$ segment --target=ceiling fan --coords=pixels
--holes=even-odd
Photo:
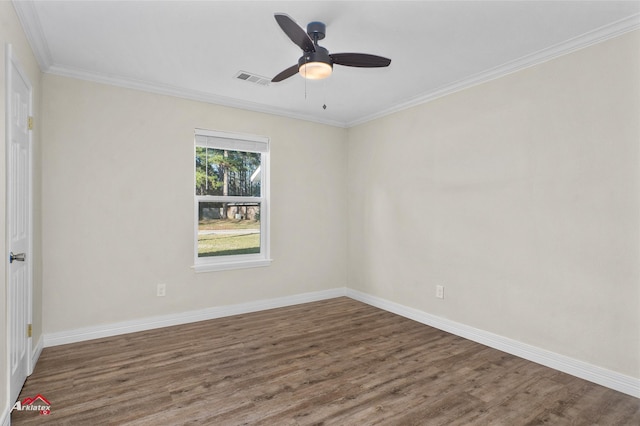
[[[289,15],[281,13],[274,14],[277,22],[287,36],[298,46],[303,50],[303,55],[299,58],[298,63],[282,71],[270,81],[279,82],[299,73],[306,79],[323,79],[331,75],[334,64],[346,66],[367,68],[386,67],[391,63],[391,59],[375,55],[359,53],[342,53],[330,54],[326,48],[318,45],[318,41],[325,38],[326,27],[324,23],[315,21],[308,24],[306,33]]]

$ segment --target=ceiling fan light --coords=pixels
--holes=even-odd
[[[330,56],[325,48],[316,44],[315,45],[315,52],[307,52],[299,59],[298,63],[299,67],[298,70],[301,76],[308,79],[317,80],[326,78],[330,76],[332,72],[332,61]]]
[[[317,80],[326,78],[330,76],[332,72],[332,68],[330,64],[323,62],[307,62],[300,65],[299,70],[300,75],[308,79]]]

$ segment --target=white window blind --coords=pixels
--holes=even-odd
[[[225,132],[206,130],[200,129],[196,129],[195,136],[196,145],[211,148],[231,150],[253,152],[265,153],[269,151],[269,138],[252,135],[242,135]]]

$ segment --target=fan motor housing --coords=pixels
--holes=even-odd
[[[307,33],[312,39],[317,40],[321,40],[325,38],[326,32],[326,26],[323,22],[314,21],[307,24]]]
[[[320,62],[325,63],[333,67],[333,63],[327,49],[321,46],[316,46],[316,52],[305,52],[303,56],[299,58],[298,63],[299,67],[307,63],[316,62]]]

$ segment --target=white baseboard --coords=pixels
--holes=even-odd
[[[29,375],[31,375],[32,374],[35,367],[44,347],[44,337],[45,336],[41,335],[36,344],[32,349],[31,363],[30,365],[31,371],[29,371]]]
[[[640,379],[635,378],[562,355],[495,334],[459,323],[390,301],[351,289],[347,289],[346,295],[351,298],[453,334],[537,363],[601,385],[640,399]]]
[[[277,298],[256,301],[233,305],[209,308],[201,310],[159,316],[71,330],[46,334],[44,336],[44,347],[48,347],[118,335],[164,327],[195,322],[282,307],[346,296],[346,287]]]
[[[46,334],[40,339],[33,352],[33,363],[34,367],[43,347],[48,347],[170,326],[277,308],[345,296],[416,321],[482,344],[598,384],[635,397],[640,399],[640,379],[635,378],[508,338],[472,327],[355,290],[346,288],[337,288],[328,290],[232,305],[154,317]]]

